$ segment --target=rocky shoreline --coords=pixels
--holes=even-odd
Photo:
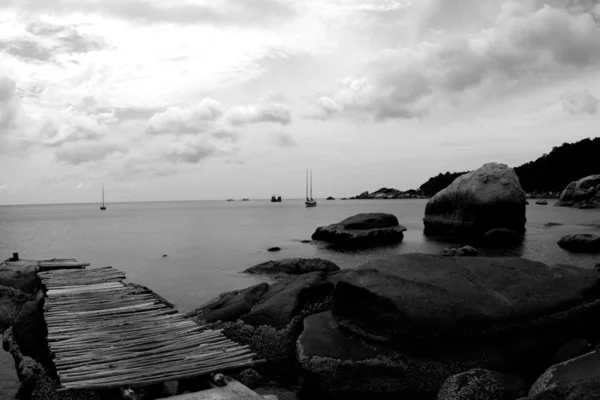
[[[231,375],[257,392],[275,394],[281,400],[306,399],[509,400],[593,400],[600,394],[600,328],[596,322],[600,312],[600,271],[564,265],[552,266],[518,257],[479,257],[477,249],[467,246],[434,254],[401,254],[374,260],[353,269],[341,269],[329,260],[295,258],[270,261],[245,269],[245,273],[277,278],[244,289],[228,292],[185,315],[206,329],[220,329],[226,337],[248,347],[267,363],[235,372]],[[424,215],[425,234],[455,236],[498,243],[508,240],[524,240],[526,197],[513,170],[502,164],[491,163],[460,177],[429,200]],[[58,383],[47,344],[43,312],[44,294],[35,265],[27,262],[0,267],[0,327],[4,334],[3,348],[12,354],[20,382],[19,399],[106,399],[107,394],[90,391],[57,392]],[[313,240],[360,249],[400,242],[406,229],[392,214],[359,214],[315,230]],[[600,236],[585,234],[565,237],[556,245],[570,251],[600,252]],[[143,285],[134,287],[170,304]],[[158,398],[150,389],[143,399]]]

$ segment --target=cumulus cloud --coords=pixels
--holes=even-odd
[[[27,25],[24,33],[10,37],[6,37],[0,40],[0,50],[14,57],[22,59],[29,62],[54,62],[62,54],[70,54],[85,53],[103,49],[107,45],[99,38],[83,35],[75,28],[68,26],[63,26],[51,24],[44,22],[34,22]]]
[[[127,153],[128,149],[121,145],[106,143],[98,143],[92,142],[90,143],[80,143],[70,146],[58,149],[55,154],[57,161],[74,166],[90,162],[101,161],[110,156],[117,155],[123,155]]]
[[[19,97],[16,90],[16,82],[8,77],[0,75],[0,134],[5,133],[15,128],[22,114],[22,110]]]
[[[223,110],[220,103],[210,98],[204,98],[198,105],[190,107],[170,107],[165,111],[154,114],[148,121],[146,131],[149,134],[179,134],[202,133],[214,127],[214,121],[223,115]]]
[[[290,109],[285,105],[278,103],[259,103],[261,104],[256,104],[233,107],[226,112],[224,119],[229,123],[236,126],[265,122],[278,123],[282,125],[287,125],[291,124],[291,120]]]
[[[569,114],[574,115],[587,114],[592,115],[596,115],[598,112],[600,101],[597,97],[586,90],[582,92],[574,92],[568,93],[562,96],[562,103],[564,111]]]
[[[600,30],[593,14],[584,10],[577,11],[545,5],[540,8],[533,7],[531,2],[504,2],[491,27],[467,33],[453,34],[443,31],[432,31],[421,41],[412,46],[382,50],[368,66],[363,76],[351,77],[339,81],[337,90],[319,99],[318,104],[320,109],[317,115],[325,119],[349,111],[363,113],[378,121],[397,118],[412,118],[424,116],[440,101],[453,101],[462,93],[485,84],[497,84],[507,80],[517,80],[527,75],[534,74],[550,76],[556,72],[571,73],[589,67],[597,66],[600,62]]]
[[[111,173],[111,176],[118,181],[132,181],[140,177],[162,177],[174,175],[178,172],[178,170],[169,166],[162,165],[156,160],[145,158],[141,158],[131,158],[125,161],[121,167]]]
[[[217,149],[215,145],[205,140],[200,141],[196,140],[182,140],[180,141],[176,141],[170,144],[164,151],[164,159],[169,162],[177,164],[183,163],[196,164],[207,158],[217,154]]]

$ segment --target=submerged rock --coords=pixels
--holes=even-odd
[[[513,375],[500,373],[478,368],[454,375],[448,378],[444,383],[440,389],[437,396],[437,400],[512,400],[524,396],[527,392],[527,386],[524,380],[517,376]]]
[[[366,247],[401,242],[404,236],[402,232],[406,231],[406,227],[399,224],[398,220],[393,214],[377,213],[366,213],[352,216],[338,223],[322,227],[318,227],[312,236],[312,240],[318,240],[344,246]]]
[[[460,176],[453,181],[450,185],[433,196],[426,205],[424,221],[426,235],[435,235],[468,236],[480,237],[485,233],[496,228],[505,228],[515,232],[520,235],[525,232],[525,223],[526,199],[525,194],[513,169],[503,164],[489,163],[476,170]]]
[[[462,246],[464,247],[456,248],[447,248],[443,250],[440,254],[444,256],[477,256],[479,252],[478,251],[478,250],[470,246]]]
[[[557,243],[560,247],[574,252],[595,253],[600,252],[600,235],[592,234],[570,234],[562,237]]]
[[[265,262],[246,269],[244,272],[251,274],[279,274],[298,275],[313,272],[321,271],[322,272],[334,272],[340,269],[335,263],[324,259],[316,258],[288,258],[279,260]]]

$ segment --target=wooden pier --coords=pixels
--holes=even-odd
[[[218,331],[206,329],[187,319],[149,291],[123,283],[126,274],[112,267],[90,269],[54,269],[49,263],[43,272],[41,267],[38,275],[46,289],[44,316],[48,329],[48,342],[60,380],[61,390],[78,389],[107,389],[127,387],[142,387],[172,381],[179,381],[212,373],[252,366],[260,362],[247,346],[242,346],[228,339]],[[55,264],[66,263],[75,266],[76,260],[56,260]]]

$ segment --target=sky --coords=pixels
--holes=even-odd
[[[108,201],[150,201],[267,198],[276,193],[284,198],[303,198],[306,168],[313,169],[313,197],[348,197],[385,187],[414,189],[439,172],[473,170],[490,161],[517,166],[550,152],[553,146],[597,136],[600,125],[600,0],[485,0],[88,0],[0,0],[0,204],[25,204],[99,202],[103,182]]]

